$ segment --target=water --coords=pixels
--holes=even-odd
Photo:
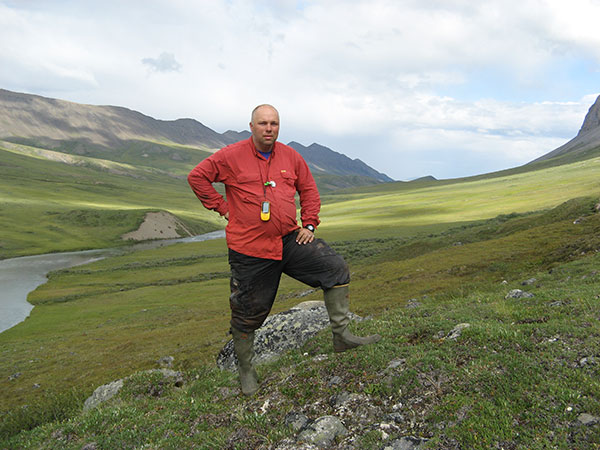
[[[225,234],[223,230],[213,232],[188,238],[144,242],[120,249],[104,249],[84,251],[47,254],[0,260],[0,332],[4,331],[23,321],[30,313],[34,306],[27,302],[28,294],[47,281],[47,274],[52,271],[82,265],[102,259],[110,255],[121,254],[127,252],[156,248],[174,244],[180,242],[198,242],[211,239],[223,238]]]

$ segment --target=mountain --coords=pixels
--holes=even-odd
[[[586,159],[600,155],[600,95],[595,102],[590,108],[576,137],[565,144],[535,160],[528,164],[552,160],[558,163],[567,163]]]
[[[195,164],[217,149],[249,137],[249,131],[227,131],[221,134],[193,119],[187,118],[170,121],[159,120],[123,107],[86,105],[0,89],[0,140],[66,153],[157,169],[180,177],[187,173]],[[317,144],[306,147],[293,142],[302,153],[310,167],[316,171],[321,184],[326,183],[329,189],[378,183],[394,180],[378,172],[359,160],[352,160],[344,155]]]
[[[357,175],[372,178],[382,182],[390,182],[394,180],[370,167],[359,159],[351,159],[347,156],[315,143],[307,147],[293,141],[288,144],[302,155],[307,162],[313,174],[318,174],[327,173],[335,175]]]
[[[172,121],[158,120],[127,108],[112,106],[98,106],[86,105],[34,95],[17,93],[0,89],[0,138],[7,140],[24,139],[33,139],[48,145],[56,145],[61,142],[76,140],[92,145],[110,147],[118,146],[123,142],[134,140],[141,140],[172,143],[207,148],[219,148],[235,141],[238,133],[232,132],[219,134],[194,119],[180,119]]]

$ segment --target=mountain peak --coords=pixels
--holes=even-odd
[[[562,164],[586,159],[600,155],[600,96],[598,96],[595,102],[589,109],[581,128],[576,136],[566,143],[552,151],[532,161],[528,164],[555,159],[555,164]]]
[[[600,127],[600,97],[599,95],[595,102],[590,108],[585,118],[581,128],[577,136],[583,135]]]

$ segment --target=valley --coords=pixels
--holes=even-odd
[[[328,330],[279,360],[258,368],[265,387],[253,399],[239,399],[235,375],[215,369],[215,356],[229,338],[229,269],[224,239],[188,243],[118,255],[83,266],[56,271],[27,298],[34,307],[29,319],[0,334],[0,388],[3,394],[0,446],[8,448],[79,448],[91,442],[102,448],[151,446],[156,447],[241,448],[249,442],[257,448],[269,448],[297,434],[285,422],[288,412],[309,415],[341,414],[358,448],[382,448],[382,423],[393,436],[421,436],[433,448],[510,449],[591,448],[600,440],[600,427],[580,417],[600,418],[598,347],[600,343],[600,278],[597,271],[600,246],[599,146],[565,163],[565,156],[500,173],[455,180],[419,180],[324,190],[319,234],[351,264],[351,310],[372,319],[352,326],[365,333],[381,333],[382,344],[342,354],[333,354]],[[120,236],[137,229],[148,212],[170,212],[195,234],[224,228],[224,221],[204,209],[175,171],[70,153],[68,164],[34,144],[0,143],[0,257],[127,245]],[[174,357],[174,367],[186,374],[184,387],[170,389],[151,377],[138,376],[115,401],[92,411],[81,412],[83,401],[99,385],[155,367],[165,355]],[[272,313],[284,311],[303,300],[320,300],[320,291],[305,294],[305,285],[284,276]],[[371,408],[397,419],[363,419],[336,409],[329,400],[340,394],[357,395]],[[452,329],[461,322],[470,324],[459,339],[447,339]],[[516,289],[532,294],[518,299],[508,295]]]

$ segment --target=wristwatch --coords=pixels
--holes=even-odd
[[[307,229],[313,233],[314,233],[315,229],[315,227],[313,225],[309,224],[310,225],[306,225],[305,228]]]

